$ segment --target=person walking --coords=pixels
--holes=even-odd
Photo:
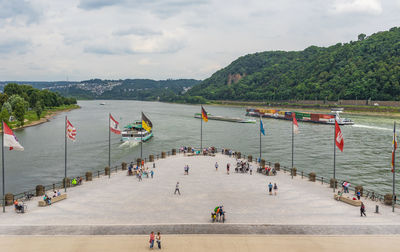
[[[250,175],[252,175],[253,169],[252,165],[249,165],[249,169]]]
[[[227,163],[227,173],[229,176],[230,164],[230,163]]]
[[[177,182],[176,187],[174,194],[176,194],[176,192],[178,192],[179,196],[180,194],[181,196],[179,186],[179,182]]]
[[[155,238],[153,230],[150,235],[150,240],[149,241],[151,250],[153,248],[154,244],[154,240]]]
[[[365,204],[364,206],[363,202],[361,202],[360,213],[361,217],[364,215],[366,218],[365,209]]]
[[[152,180],[153,179],[154,173],[154,171],[152,169],[150,173],[151,175]]]
[[[216,171],[218,171],[218,163],[216,161],[215,166]]]
[[[272,190],[273,186],[271,182],[270,182],[268,186],[269,194],[272,195]]]
[[[273,187],[274,191],[274,195],[276,196],[277,194],[278,188],[276,183],[275,182]]]
[[[361,196],[361,193],[359,189],[356,194],[357,195],[357,199],[360,200]]]
[[[156,236],[156,241],[159,249],[161,249],[161,236],[159,231]]]
[[[187,173],[188,176],[189,174],[189,165],[186,165],[187,169],[186,167]]]

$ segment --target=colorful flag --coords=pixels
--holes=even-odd
[[[152,128],[152,122],[145,116],[143,112],[142,113],[142,127],[148,132],[150,132]]]
[[[119,122],[114,119],[110,113],[110,119],[109,117],[110,123],[110,129],[113,133],[117,134],[121,134],[121,130],[119,128]]]
[[[297,120],[295,116],[295,114],[296,113],[292,112],[292,116],[293,120],[292,119],[293,123],[293,131],[296,135],[297,134],[299,133],[299,129]]]
[[[206,123],[208,120],[208,118],[207,113],[203,107],[201,105],[201,110],[202,118]]]
[[[76,128],[71,124],[69,120],[67,120],[67,131],[66,133],[67,137],[73,141],[75,141],[76,137]]]
[[[335,133],[336,131],[335,137],[335,141],[336,145],[341,151],[342,152],[343,152],[344,142],[343,136],[340,128],[335,118]]]
[[[13,149],[21,151],[25,150],[24,149],[24,148],[18,141],[18,140],[13,132],[4,121],[3,124],[3,129],[4,135],[3,133],[4,140],[4,144],[3,148],[5,147],[9,147],[9,150],[13,150]]]
[[[261,133],[265,136],[265,131],[263,125],[262,119],[260,116],[260,129]]]
[[[392,160],[391,165],[392,169],[391,170],[393,174],[394,170],[393,167],[394,169],[395,159],[395,152],[397,148],[397,143],[396,134],[394,134],[392,144]]]

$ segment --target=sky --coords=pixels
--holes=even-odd
[[[302,50],[312,45],[325,46],[357,40],[358,34],[364,33],[368,35],[400,25],[400,0],[217,0],[29,0],[0,0],[0,81],[80,81],[94,78],[107,79],[146,78],[159,80],[187,78],[206,79],[216,71],[228,65],[238,57],[257,52],[275,50]]]

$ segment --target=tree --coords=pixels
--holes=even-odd
[[[26,111],[28,109],[29,105],[30,104],[23,99],[23,98],[18,95],[13,95],[9,97],[8,102],[11,104],[12,110],[16,110],[15,109],[16,104],[21,103],[24,105]]]
[[[14,113],[16,118],[19,122],[19,123],[22,127],[24,124],[24,118],[26,110],[26,101],[22,100],[20,100],[15,104]]]
[[[358,35],[358,41],[362,41],[366,38],[366,34],[361,33],[361,34]]]
[[[35,111],[38,118],[39,120],[43,111],[43,105],[41,101],[37,101],[35,105],[34,110]]]
[[[10,115],[12,112],[12,107],[10,103],[9,102],[5,102],[2,107],[2,109],[6,109]]]
[[[8,109],[6,109],[3,107],[0,113],[0,119],[3,121],[8,123],[10,115],[7,110]]]

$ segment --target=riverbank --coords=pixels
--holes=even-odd
[[[28,111],[28,112],[25,116],[25,124],[22,126],[14,126],[16,125],[12,123],[11,122],[10,127],[11,125],[13,130],[20,130],[25,128],[34,126],[42,124],[49,121],[50,119],[59,114],[64,112],[68,112],[75,109],[79,109],[80,107],[79,105],[73,104],[72,105],[57,107],[59,108],[51,108],[47,110],[42,113],[43,117],[42,117],[38,120],[34,120],[33,118],[37,119],[37,117],[34,111]],[[0,129],[0,134],[2,131],[2,129]]]
[[[348,114],[374,116],[393,117],[400,118],[400,108],[396,107],[372,106],[339,105],[335,106],[325,105],[294,104],[289,104],[287,105],[277,104],[276,105],[263,102],[237,101],[211,101],[206,105],[221,106],[248,107],[252,107],[271,108],[283,110],[289,110],[305,112],[330,113],[332,107],[339,107],[344,108],[344,114]]]

